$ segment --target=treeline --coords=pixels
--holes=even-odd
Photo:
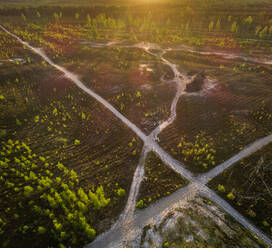
[[[211,34],[217,33],[249,38],[254,38],[258,37],[264,39],[271,38],[272,28],[272,12],[266,11],[255,11],[254,9],[237,11],[224,10],[222,5],[222,9],[216,12],[207,8],[201,9],[188,6],[184,8],[178,7],[179,8],[170,7],[166,9],[162,9],[157,7],[151,8],[143,8],[140,6],[134,8],[126,7],[109,7],[97,6],[92,8],[72,7],[53,7],[23,8],[18,8],[0,9],[0,15],[3,22],[8,22],[21,24],[30,22],[34,24],[47,24],[51,22],[56,23],[75,24],[88,27],[89,33],[93,38],[100,38],[99,33],[100,29],[107,29],[143,32],[153,35],[159,35],[163,36],[172,33],[178,36],[187,34],[194,35],[198,33]]]
[[[61,2],[62,6],[123,6],[146,6],[150,5],[155,6],[170,5],[189,6],[187,5],[193,6],[197,6],[200,8],[206,7],[211,7],[224,6],[229,8],[238,7],[250,6],[254,6],[259,5],[257,6],[271,5],[271,0],[210,0],[155,0],[151,1],[141,0],[136,1],[120,0],[63,0]],[[1,0],[0,6],[11,6],[15,7],[26,6],[58,6],[60,3],[56,0],[43,0],[35,1],[31,0],[19,1]]]
[[[8,27],[25,40],[31,41],[33,45],[40,46],[44,45],[50,49],[56,54],[61,55],[64,47],[74,40],[83,38],[99,40],[107,40],[118,39],[130,41],[144,41],[160,43],[166,43],[171,42],[178,43],[183,42],[199,46],[203,45],[207,42],[221,48],[233,48],[228,39],[234,38],[243,39],[263,40],[272,39],[272,13],[268,8],[264,11],[257,10],[253,7],[249,7],[233,10],[224,8],[223,5],[217,11],[209,6],[202,9],[188,5],[184,7],[171,5],[167,8],[160,8],[157,4],[152,7],[137,6],[133,8],[127,6],[117,7],[102,6],[88,7],[58,7],[16,8],[0,9],[0,22]],[[234,46],[248,46],[248,40]],[[220,38],[217,41],[214,37]]]
[[[68,21],[78,13],[78,22],[83,22],[88,14],[93,18],[103,13],[106,17],[110,17],[115,19],[120,18],[127,21],[130,15],[134,20],[138,18],[142,19],[151,13],[152,19],[155,23],[161,24],[170,19],[172,24],[179,24],[185,20],[191,23],[196,23],[205,22],[209,19],[213,19],[217,17],[221,19],[227,19],[231,15],[235,18],[242,20],[250,15],[254,18],[254,23],[263,24],[271,19],[272,19],[272,4],[263,6],[259,5],[250,5],[247,7],[232,7],[228,8],[228,2],[225,3],[227,4],[215,6],[204,3],[205,7],[201,8],[197,5],[192,4],[184,5],[167,5],[167,8],[162,5],[138,6],[133,7],[129,6],[107,6],[81,7],[62,7],[58,6],[28,7],[6,8],[0,8],[0,18],[4,20],[7,18],[14,18],[19,17],[23,14],[32,20],[37,20],[37,16],[36,13],[39,12],[42,17],[39,21],[43,20],[47,21],[52,19],[52,13],[62,13],[63,21]]]

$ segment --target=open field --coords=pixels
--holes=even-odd
[[[143,3],[105,2],[83,2],[64,1],[59,3],[47,0],[38,3],[34,2],[0,1],[0,217],[0,247],[185,247],[272,247],[271,185],[272,99],[272,5],[269,1],[247,3],[238,1],[225,3],[212,1]]]

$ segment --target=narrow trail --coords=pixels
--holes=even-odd
[[[133,216],[136,204],[136,200],[139,192],[141,181],[142,183],[142,179],[144,176],[144,166],[146,159],[147,154],[149,153],[149,149],[144,146],[142,150],[140,158],[139,163],[134,174],[134,176],[131,187],[129,196],[127,202],[126,206],[123,212],[120,216],[120,220],[119,221],[125,225],[127,221],[133,218]]]
[[[199,190],[198,185],[192,183],[176,191],[170,195],[159,200],[145,209],[136,211],[133,219],[131,219],[127,222],[125,226],[116,226],[116,228],[109,232],[104,233],[97,238],[91,243],[84,248],[118,248],[122,247],[125,248],[129,247],[138,248],[139,246],[143,228],[149,224],[159,223],[169,212],[173,210],[194,198],[196,194]]]
[[[166,128],[172,124],[176,118],[177,114],[176,108],[179,100],[182,95],[185,91],[186,87],[187,84],[191,82],[192,79],[187,77],[187,75],[183,74],[177,69],[177,65],[172,63],[164,58],[163,59],[163,54],[167,51],[162,49],[163,53],[161,55],[157,55],[148,51],[150,49],[145,46],[144,45],[144,50],[154,56],[158,56],[164,64],[168,65],[170,67],[174,74],[174,79],[170,80],[175,83],[176,83],[177,91],[176,89],[176,94],[171,104],[170,113],[170,117],[166,120],[161,123],[160,124],[160,125],[148,136],[154,140],[158,140],[158,135]],[[140,46],[138,45],[138,47],[142,47]]]
[[[138,165],[134,173],[132,184],[131,184],[129,196],[125,208],[114,225],[107,231],[103,233],[96,238],[94,242],[85,247],[108,247],[117,248],[123,246],[121,244],[127,235],[127,233],[123,231],[126,229],[125,227],[130,225],[130,223],[133,223],[133,218],[136,205],[137,196],[139,192],[141,182],[144,175],[144,166],[146,157],[150,150],[145,146],[143,146]]]
[[[225,59],[231,60],[236,59],[240,59],[246,62],[250,62],[267,65],[272,65],[272,57],[271,59],[255,58],[247,56],[240,54],[228,53],[220,52],[216,52],[210,51],[212,52],[206,51],[208,52],[194,50],[190,47],[186,46],[183,46],[179,48],[168,48],[167,51],[183,51],[206,56],[214,55],[219,56]]]
[[[200,191],[199,195],[200,195],[209,199],[210,199],[216,204],[221,207],[224,211],[230,215],[238,222],[247,229],[253,234],[255,234],[259,239],[265,243],[270,247],[272,247],[272,240],[268,237],[260,230],[257,228],[252,224],[243,216],[228,203],[214,192],[212,190],[205,186],[202,187],[204,188]]]
[[[197,177],[193,177],[191,173],[185,167],[185,166],[173,158],[166,152],[154,141],[160,132],[174,121],[176,117],[176,105],[185,88],[187,78],[178,71],[176,66],[162,57],[166,50],[161,49],[158,45],[143,43],[133,46],[141,48],[153,55],[160,56],[161,60],[170,66],[175,74],[175,81],[177,84],[177,92],[171,106],[171,113],[169,119],[160,124],[148,137],[136,125],[131,122],[109,103],[97,94],[88,88],[72,73],[63,67],[57,65],[51,60],[47,56],[41,49],[33,47],[23,40],[0,25],[1,29],[16,39],[22,44],[43,58],[49,64],[61,72],[69,79],[75,83],[78,87],[91,96],[103,105],[125,124],[135,132],[143,141],[144,145],[139,163],[135,172],[127,205],[118,222],[108,231],[99,236],[90,244],[85,247],[107,248],[105,247],[115,248],[130,245],[130,247],[139,247],[139,239],[141,235],[143,227],[149,223],[158,223],[158,220],[183,203],[191,199],[197,194],[204,196],[223,208],[227,213],[234,217],[237,221],[254,234],[265,243],[272,247],[272,241],[264,234],[234,209],[225,201],[206,186],[206,183],[236,162],[253,153],[272,141],[272,134],[266,137],[257,141],[225,162],[204,175]],[[136,200],[140,184],[144,174],[144,163],[146,156],[149,151],[155,152],[160,158],[167,165],[190,182],[189,185],[178,190],[169,196],[159,200],[143,211],[137,211],[134,215]],[[162,52],[159,55],[151,52],[150,49],[158,49]],[[105,46],[112,46],[108,42]]]
[[[170,117],[164,121],[148,136],[151,140],[156,141],[158,136],[161,131],[173,123],[177,116],[176,109],[178,101],[180,97],[185,90],[187,83],[191,81],[185,76],[181,74],[177,69],[175,64],[173,64],[162,57],[165,51],[164,51],[159,55],[150,52],[150,48],[154,48],[153,44],[140,43],[135,46],[154,56],[159,57],[161,61],[169,66],[172,70],[174,74],[174,78],[171,82],[175,83],[177,88],[176,94],[171,104],[171,110]],[[137,198],[140,188],[142,182],[144,177],[144,166],[147,154],[150,150],[144,146],[140,159],[139,163],[135,171],[131,187],[127,203],[125,208],[123,212],[117,222],[117,225],[112,228],[122,225],[122,230],[127,230],[129,225],[133,222],[134,214],[136,207]],[[169,160],[168,156],[164,152],[161,148],[156,145],[156,147],[153,146],[154,149],[161,151],[160,153],[165,159]],[[132,240],[130,232],[125,232],[123,236],[123,240],[127,239]],[[186,171],[184,171],[181,173],[187,175],[186,177],[191,179],[193,176]],[[181,167],[176,161],[175,163],[177,164],[176,169]],[[157,46],[155,46],[156,49],[161,49]],[[95,47],[100,47],[96,45]],[[129,238],[126,237],[129,235]]]
[[[203,183],[203,184],[207,184],[208,182],[226,170],[237,162],[245,158],[259,150],[265,146],[272,142],[272,134],[268,136],[267,136],[256,141],[249,145],[241,151],[232,157],[221,164],[213,168],[213,169],[206,173],[199,176],[197,180]]]
[[[100,96],[88,88],[80,81],[76,75],[70,72],[66,69],[65,68],[54,63],[41,49],[37,48],[34,47],[30,45],[17,36],[10,32],[1,25],[0,24],[0,28],[7,33],[16,39],[22,44],[27,47],[35,53],[43,58],[47,63],[61,72],[64,73],[65,77],[69,79],[77,85],[78,87],[91,96],[103,105],[109,110],[118,118],[135,132],[139,138],[140,138],[144,141],[144,143],[147,138],[147,137],[136,125],[131,122],[117,110],[109,103]]]
[[[144,143],[146,147],[158,154],[161,159],[174,170],[181,174],[186,178],[190,180],[192,176],[190,172],[184,168],[183,164],[182,164],[175,160],[166,152],[154,141],[149,137],[144,134],[137,126],[130,121],[116,109],[108,102],[92,90],[85,86],[83,82],[79,80],[77,76],[69,71],[63,67],[56,64],[39,48],[35,48],[28,43],[24,41],[16,35],[10,32],[0,24],[0,29],[1,29],[17,40],[22,44],[27,47],[31,50],[36,54],[40,56],[50,65],[58,70],[64,74],[64,76],[73,82],[81,89],[99,102],[110,111],[134,132]]]

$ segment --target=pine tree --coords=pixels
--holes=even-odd
[[[237,23],[238,22],[234,21],[231,27],[231,31],[232,33],[236,33],[238,30]]]
[[[214,26],[214,22],[212,20],[209,24],[209,32],[213,31]]]
[[[80,16],[79,13],[75,13],[75,19],[79,19]]]
[[[251,16],[248,16],[248,17],[244,19],[244,22],[248,24],[252,24],[253,20]]]
[[[220,31],[221,27],[221,24],[220,19],[218,19],[216,25],[216,31]]]
[[[87,20],[87,26],[90,26],[91,24],[91,18],[89,14],[88,13],[86,18]]]
[[[259,33],[259,37],[262,38],[262,39],[267,37],[268,31],[268,27],[267,26]]]

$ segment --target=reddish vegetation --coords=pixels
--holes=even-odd
[[[123,81],[124,75],[121,74],[120,71],[118,71],[111,66],[106,64],[102,67],[101,67],[99,71],[93,73],[92,76],[93,81],[99,83],[99,85],[102,89],[106,90],[110,90],[114,87],[119,84]]]
[[[41,81],[40,85],[39,83],[40,94],[40,98],[43,100],[47,100],[48,96],[54,94],[54,93],[58,93],[58,95],[66,94],[65,89],[69,88],[73,83],[62,75],[57,72]]]
[[[55,24],[49,24],[46,29],[44,33],[44,39],[54,44],[55,49],[62,52],[63,53],[67,56],[71,55],[76,49],[76,45],[79,41],[80,37],[80,35],[74,28],[69,26],[70,25],[65,25],[57,23],[53,23]]]
[[[221,106],[228,109],[237,109],[237,107],[240,108],[244,106],[248,106],[249,103],[248,98],[249,97],[234,94],[233,92],[224,85],[222,83],[218,83],[214,88],[209,90],[207,93],[209,96],[209,100],[213,102],[217,105]],[[239,106],[237,106],[237,103],[239,103]]]
[[[151,83],[151,74],[147,72],[139,72],[141,71],[134,69],[136,70],[132,70],[129,75],[129,81],[130,81],[132,85],[143,85]]]
[[[212,38],[208,39],[204,48],[204,50],[208,52],[210,51],[214,51],[214,50],[217,46],[220,50],[220,42],[222,45],[223,48],[224,46],[224,50],[228,50],[228,52],[235,53],[239,53],[240,51],[240,47],[235,38],[231,37],[233,36],[226,33],[222,33],[222,34],[221,38],[219,35],[215,37],[210,37]]]

